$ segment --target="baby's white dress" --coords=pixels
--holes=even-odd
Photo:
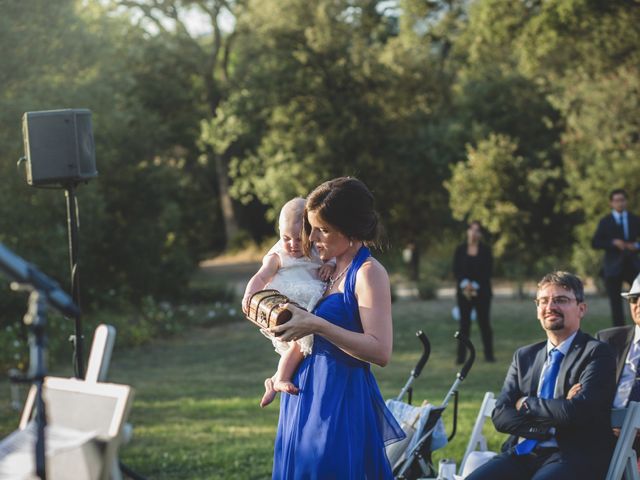
[[[269,250],[268,255],[278,255],[281,267],[276,273],[266,288],[276,289],[307,310],[312,311],[317,303],[322,297],[327,285],[318,277],[318,270],[323,264],[314,248],[311,257],[294,258],[285,251],[282,239]],[[297,340],[302,352],[305,356],[311,353],[313,342],[313,335],[309,335]],[[274,337],[270,337],[277,352],[283,354],[289,347],[288,342],[283,342]]]

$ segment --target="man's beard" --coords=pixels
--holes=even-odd
[[[564,317],[560,314],[556,314],[556,316],[552,319],[554,320],[548,319],[544,319],[545,325],[545,329],[548,330],[553,331],[560,330],[564,329]]]

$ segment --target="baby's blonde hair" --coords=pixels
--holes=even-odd
[[[292,217],[296,219],[296,222],[298,222],[302,225],[304,211],[306,200],[301,197],[295,197],[284,204],[280,212],[278,224],[279,230],[280,230],[281,225],[285,222],[287,218],[291,219]]]

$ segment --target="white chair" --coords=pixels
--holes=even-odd
[[[468,467],[465,471],[465,466],[470,467],[472,464],[476,468],[497,453],[488,451],[486,439],[482,432],[486,420],[491,417],[492,412],[495,407],[496,401],[493,392],[486,392],[475,422],[468,444],[459,469],[459,475],[463,478],[471,472]]]
[[[86,370],[85,381],[94,383],[106,381],[112,353],[114,347],[116,335],[116,330],[112,325],[100,324],[95,331]]]
[[[67,462],[55,462],[55,459],[48,459],[46,464],[55,466],[52,478],[74,478],[106,480],[110,478],[121,440],[123,428],[130,410],[133,396],[131,386],[106,383],[94,383],[81,380],[55,377],[46,377],[43,386],[43,397],[45,404],[48,428],[74,431],[92,441],[93,447],[86,451],[90,456],[84,460],[88,471],[95,472],[84,476],[72,476],[74,465]],[[19,426],[20,430],[26,430],[32,418],[36,389],[31,387]],[[77,454],[72,457],[81,462],[84,454]]]
[[[72,380],[86,385],[87,391],[91,391],[91,385],[97,385],[100,390],[105,385],[114,385],[105,383],[107,379],[113,349],[115,344],[116,330],[112,325],[101,324],[95,330],[84,381]],[[107,451],[106,458],[110,463],[110,467],[107,468],[109,475],[110,480],[122,480],[117,453],[118,447],[127,443],[132,435],[132,426],[128,423],[124,423],[118,430],[118,438],[110,443],[113,453]],[[21,431],[26,427],[32,415],[35,399],[36,388],[32,387],[25,403],[20,424]],[[51,407],[46,403],[47,418],[49,419]],[[92,409],[88,405],[86,409]]]
[[[95,331],[86,370],[85,381],[93,383],[100,382],[106,382],[116,337],[116,330],[114,326],[103,324],[99,324]],[[130,441],[133,434],[133,428],[130,423],[126,423],[123,427],[119,444],[124,445]],[[122,480],[122,475],[119,464],[119,459],[115,456],[111,470],[111,480]]]
[[[636,402],[630,402],[626,409],[612,409],[611,422],[612,428],[620,428],[620,433],[617,440],[616,445],[609,467],[606,480],[619,480],[623,479],[628,480],[639,480],[640,476],[638,472],[636,452],[632,448],[637,435],[640,430],[640,403]]]

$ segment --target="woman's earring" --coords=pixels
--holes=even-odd
[[[350,240],[349,245],[351,248],[353,246],[353,242],[354,241]]]

